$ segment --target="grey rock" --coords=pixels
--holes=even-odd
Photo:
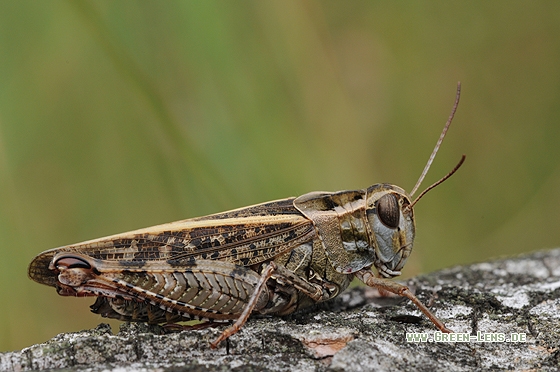
[[[255,370],[286,371],[394,371],[540,370],[551,371],[560,369],[560,248],[507,259],[456,267],[413,278],[406,283],[424,303],[429,304],[437,316],[465,342],[433,341],[439,335],[434,327],[409,301],[398,298],[380,298],[376,289],[357,287],[315,310],[283,318],[252,318],[241,331],[213,350],[208,344],[220,334],[222,328],[166,333],[162,327],[124,323],[117,335],[113,335],[108,325],[100,324],[97,328],[80,332],[61,334],[42,344],[34,345],[19,351],[0,354],[0,371],[52,370],[61,369],[72,371],[251,371]],[[407,331],[429,335],[429,342],[407,342]],[[513,334],[524,336],[525,340],[509,343]]]

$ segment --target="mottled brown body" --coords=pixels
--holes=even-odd
[[[105,317],[153,323],[168,323],[199,318],[212,322],[236,321],[233,326],[225,330],[213,346],[238,331],[252,313],[286,315],[319,302],[334,298],[346,288],[355,276],[368,285],[408,297],[441,331],[451,332],[404,286],[388,280],[399,274],[412,250],[415,233],[413,205],[429,188],[413,202],[402,188],[388,184],[376,184],[366,189],[350,191],[308,193],[297,198],[289,198],[216,214],[147,228],[48,250],[38,255],[29,266],[29,277],[40,283],[55,287],[61,296],[97,296],[91,310]],[[454,110],[414,191],[425,174],[449,125],[458,101],[458,95]],[[448,178],[461,164],[439,182]],[[379,276],[372,273],[374,267]]]
[[[38,255],[29,266],[29,275],[34,281],[56,287],[59,294],[67,296],[99,296],[91,311],[103,316],[129,321],[143,321],[151,323],[173,322],[192,319],[201,319],[217,322],[238,319],[254,294],[255,298],[251,311],[262,314],[285,315],[336,296],[346,288],[357,272],[375,265],[382,276],[397,276],[411,250],[414,233],[413,211],[405,209],[411,202],[402,189],[391,185],[375,185],[365,190],[330,193],[310,193],[297,198],[290,198],[204,217],[176,222],[53,249]],[[275,266],[258,294],[255,290],[264,271],[273,262]]]

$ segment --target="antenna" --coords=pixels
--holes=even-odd
[[[458,106],[459,102],[460,95],[461,89],[461,84],[459,81],[457,85],[457,90],[455,102],[450,115],[435,146],[427,163],[416,184],[413,188],[410,194],[411,198],[417,190],[424,179],[436,155],[443,140],[452,121]],[[443,178],[439,181],[429,187],[423,192],[421,196],[431,189],[439,184],[452,175],[460,166],[464,160],[465,156],[464,155],[459,164],[455,168],[452,172]],[[417,201],[420,197],[418,197],[413,204]]]
[[[460,167],[463,163],[466,157],[463,153],[462,157],[459,162],[449,173],[439,180],[430,186],[420,193],[420,195],[409,205],[405,207],[409,210],[412,209],[415,204],[429,191],[437,186],[442,183],[454,174]]]

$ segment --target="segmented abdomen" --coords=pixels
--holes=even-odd
[[[180,270],[136,271],[125,270],[113,272],[102,272],[92,283],[103,281],[105,285],[115,288],[115,297],[129,297],[155,305],[163,309],[180,315],[188,319],[236,319],[243,310],[252,294],[260,276],[254,271],[225,262],[200,260],[194,265]],[[255,310],[263,308],[269,300],[269,292],[265,290],[260,295]]]

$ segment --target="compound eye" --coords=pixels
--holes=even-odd
[[[400,210],[397,198],[394,194],[386,194],[380,198],[377,203],[377,213],[380,220],[384,225],[390,228],[394,229],[399,226]]]
[[[91,265],[86,261],[80,258],[76,257],[68,256],[64,256],[59,259],[55,262],[55,266],[59,269],[63,268],[66,269],[80,268],[85,269],[91,269]]]

